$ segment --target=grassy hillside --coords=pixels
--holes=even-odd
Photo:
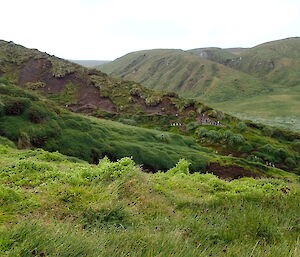
[[[137,81],[150,88],[154,89],[174,91],[185,97],[197,97],[202,100],[211,102],[233,100],[269,92],[272,90],[269,84],[261,81],[248,75],[229,68],[223,65],[196,56],[190,53],[179,50],[152,50],[135,52],[124,56],[110,63],[99,66],[101,70],[108,73],[113,76],[125,79]],[[229,57],[232,54],[228,53]]]
[[[260,179],[246,178],[229,182],[219,179],[211,174],[188,173],[188,163],[182,160],[172,169],[165,173],[147,174],[142,172],[130,158],[124,158],[116,162],[111,162],[107,159],[101,159],[98,165],[92,165],[74,160],[57,153],[51,153],[40,150],[16,150],[0,143],[0,255],[4,257],[25,256],[82,256],[91,257],[96,256],[226,256],[261,256],[294,257],[299,256],[299,203],[300,199],[299,178],[284,173],[277,179],[268,178]]]
[[[266,77],[279,83],[285,82],[277,79],[285,74],[286,80],[289,76],[291,78],[289,79],[294,81],[298,76],[293,76],[295,69],[299,71],[299,68],[295,68],[299,66],[300,52],[300,38],[289,38],[287,39],[279,40],[266,43],[257,46],[246,50],[241,53],[237,58],[228,63],[228,65],[237,69],[251,74],[258,77]]]
[[[198,169],[205,169],[207,156],[210,151],[197,145],[194,140],[190,138],[155,130],[151,130],[130,126],[115,122],[106,120],[87,117],[69,112],[53,105],[53,103],[11,85],[7,86],[2,85],[0,88],[1,113],[0,118],[0,135],[4,136],[15,142],[19,148],[28,148],[41,147],[50,151],[58,151],[64,154],[77,157],[90,162],[97,162],[99,158],[106,156],[113,160],[126,156],[132,156],[136,162],[143,165],[151,170],[167,169],[175,165],[178,160],[183,157],[190,160],[193,164],[193,170]]]
[[[186,51],[194,56],[187,56],[185,52],[178,50],[160,50],[132,53],[120,58],[109,64],[104,65],[100,68],[113,75],[137,80],[152,88],[160,89],[165,88],[178,92],[183,96],[190,97],[196,97],[216,108],[244,118],[262,122],[271,125],[299,131],[300,123],[299,99],[300,43],[299,37],[270,42],[251,48],[235,48],[231,49],[209,48],[194,49]],[[165,65],[172,62],[167,61],[171,54],[185,57],[174,57],[177,66]],[[232,68],[236,71],[224,69],[224,65]],[[246,72],[251,76],[245,76]],[[242,72],[236,73],[237,70]]]
[[[216,110],[194,99],[185,99],[172,92],[152,91],[135,82],[115,79],[97,70],[91,70],[35,50],[25,48],[10,42],[0,41],[0,257],[31,256],[122,256],[259,256],[294,257],[299,256],[300,144],[300,134],[240,119]],[[199,58],[187,53],[181,55],[174,51],[173,58]],[[212,70],[220,77],[225,71],[216,69]]]
[[[98,159],[107,156],[112,160],[131,155],[137,163],[144,165],[145,169],[153,171],[170,169],[181,157],[191,161],[191,170],[213,171],[217,167],[220,177],[265,176],[265,172],[274,168],[299,173],[300,156],[298,147],[300,138],[299,134],[272,128],[249,122],[246,124],[230,116],[226,116],[213,110],[200,110],[211,116],[202,116],[207,120],[214,121],[213,117],[222,122],[222,126],[216,126],[208,124],[198,124],[194,122],[190,122],[180,127],[174,127],[169,124],[165,129],[173,133],[159,130],[153,130],[130,126],[117,122],[89,117],[72,113],[56,106],[53,102],[12,85],[1,85],[0,90],[0,134],[16,143],[19,148],[32,148],[41,147],[46,150],[57,151],[70,156],[74,156],[92,163],[97,163]],[[196,114],[191,107],[186,116],[192,117]],[[156,119],[156,124],[163,128],[162,119]],[[234,170],[232,174],[227,175],[228,169]],[[267,166],[265,162],[272,163],[274,167]],[[135,120],[123,119],[122,122]],[[177,134],[184,134],[188,136],[181,136]]]

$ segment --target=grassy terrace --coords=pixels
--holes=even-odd
[[[0,152],[0,256],[192,256],[300,256],[299,237],[300,225],[299,221],[300,203],[299,178],[296,176],[262,179],[245,178],[229,182],[219,179],[211,174],[188,173],[188,162],[181,160],[176,167],[165,173],[148,174],[141,171],[130,158],[124,158],[116,162],[111,162],[104,157],[97,166],[55,153],[51,153],[41,150],[17,150],[6,145],[13,145],[9,141],[2,139]]]

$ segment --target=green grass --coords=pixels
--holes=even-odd
[[[247,101],[243,101],[239,100],[226,102],[216,103],[210,103],[214,107],[223,110],[224,112],[228,112],[243,119],[250,119],[256,122],[264,123],[273,126],[279,126],[287,129],[296,131],[300,131],[300,115],[299,100],[300,87],[299,86],[291,88],[278,87],[274,92],[264,96],[259,96],[248,98]]]
[[[7,256],[74,256],[219,256],[271,256],[282,257],[299,255],[299,208],[300,193],[298,177],[258,179],[246,178],[229,182],[220,179],[210,174],[188,173],[186,165],[179,165],[175,172],[171,170],[166,173],[147,174],[142,172],[129,157],[114,163],[105,159],[100,161],[99,165],[93,165],[71,159],[58,153],[51,153],[40,150],[19,151],[0,144],[0,256]]]

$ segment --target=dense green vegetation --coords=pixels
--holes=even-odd
[[[97,163],[98,159],[107,156],[112,160],[132,155],[136,163],[144,165],[144,169],[155,170],[166,170],[175,165],[181,157],[191,161],[191,171],[206,170],[208,163],[218,163],[225,166],[233,164],[259,174],[267,169],[264,165],[268,162],[283,170],[299,173],[299,166],[300,158],[298,149],[293,147],[300,139],[299,134],[251,123],[245,124],[232,117],[210,110],[206,111],[212,116],[219,117],[226,126],[216,126],[200,125],[194,122],[187,123],[179,130],[168,123],[161,117],[145,119],[141,116],[127,116],[130,118],[118,118],[118,122],[94,118],[72,113],[58,107],[52,102],[35,94],[11,85],[0,85],[0,135],[4,136],[15,142],[19,148],[33,148],[40,147],[49,151],[57,151],[70,156],[74,156],[92,163]],[[147,126],[153,121],[152,127],[159,126],[162,130],[153,130],[141,128],[135,126]],[[181,122],[188,122],[189,118],[183,117]],[[181,136],[177,134],[184,134],[188,136]]]
[[[8,86],[2,85],[0,88],[1,93],[0,98],[1,103],[0,128],[1,135],[13,140],[21,148],[42,147],[47,150],[52,151],[58,151],[64,154],[77,157],[90,162],[97,162],[100,157],[108,156],[113,160],[126,156],[133,156],[134,160],[138,163],[155,170],[172,168],[179,159],[183,157],[192,161],[192,170],[205,169],[205,164],[206,156],[210,151],[198,145],[190,138],[155,130],[150,130],[121,124],[116,122],[88,117],[81,115],[75,114],[57,107],[51,103],[12,85]]]
[[[207,106],[197,100],[180,98],[176,93],[152,91],[134,82],[111,78],[100,71],[87,69],[35,50],[23,48],[10,42],[0,41],[0,256],[160,256],[240,256],[299,256],[300,168],[300,134],[285,130],[239,119]],[[228,91],[216,82],[207,92],[215,92],[215,98],[234,93],[233,87]],[[214,76],[221,76],[220,66],[206,62]],[[215,59],[231,58],[231,54],[225,54],[219,49],[207,49],[216,52]],[[176,61],[186,57],[173,50]],[[250,81],[250,85],[256,93],[257,87]],[[241,96],[250,95],[247,89]],[[96,117],[86,116],[78,113],[88,114]]]
[[[299,205],[300,197],[299,178],[294,176],[274,178],[255,179],[245,178],[229,182],[219,179],[211,174],[189,174],[189,163],[182,160],[172,169],[165,173],[148,174],[141,171],[130,158],[124,158],[112,163],[107,158],[101,159],[98,165],[93,165],[55,153],[51,153],[41,150],[17,150],[0,144],[0,256],[7,256],[128,256],[277,256],[275,257],[299,256]]]

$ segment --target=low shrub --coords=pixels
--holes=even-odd
[[[180,159],[174,168],[168,170],[167,173],[168,174],[178,174],[182,173],[185,174],[189,174],[189,167],[191,163],[184,159]]]
[[[244,122],[240,122],[236,124],[235,127],[239,132],[242,132],[246,131],[247,127],[247,126]]]
[[[199,125],[195,122],[191,122],[187,124],[186,129],[188,132],[191,132],[195,130]]]

